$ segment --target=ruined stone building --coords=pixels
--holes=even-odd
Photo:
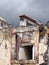
[[[4,19],[0,17],[0,64],[3,65],[38,65],[43,63],[47,63],[47,55],[48,41],[49,28],[45,25],[44,25],[39,21],[35,19],[29,17],[25,15],[21,15],[20,17],[19,15],[20,21],[20,23],[18,27],[14,27],[6,22],[6,20],[4,20]]]
[[[25,15],[19,16],[20,18],[20,23],[18,28],[17,26],[14,30],[13,28],[13,33],[16,33],[13,35],[13,37],[15,42],[15,46],[13,44],[13,47],[15,47],[12,51],[13,51],[12,54],[13,54],[12,57],[14,59],[24,61],[23,63],[25,63],[27,61],[28,62],[35,63],[36,64],[40,64],[44,63],[47,59],[47,57],[46,53],[48,45],[47,46],[48,40],[47,27],[48,26],[43,25],[40,21],[33,19]],[[15,34],[15,37],[14,38],[14,36]],[[14,55],[13,53],[14,51]],[[15,40],[16,38],[16,41]],[[16,50],[15,51],[15,49],[16,49]],[[25,60],[26,60],[26,61],[25,61]]]

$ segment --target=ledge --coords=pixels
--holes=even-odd
[[[34,60],[20,60],[16,61],[18,60],[14,60],[13,59],[12,64],[36,64],[38,63]]]
[[[20,45],[21,47],[26,46],[33,46],[33,43],[21,43]]]
[[[19,33],[27,32],[32,31],[38,31],[40,29],[38,27],[28,26],[26,27],[16,27],[16,32]]]

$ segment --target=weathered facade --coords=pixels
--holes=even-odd
[[[32,19],[29,17],[25,15],[21,15],[23,16],[20,16],[20,23],[19,27],[16,27],[15,29],[16,35],[15,33],[16,37],[16,45],[15,43],[16,47],[15,45],[16,49],[16,53],[15,51],[16,56],[14,55],[16,60],[23,60],[21,61],[25,60],[23,61],[28,60],[26,61],[30,60],[35,61],[33,63],[37,64],[41,64],[45,62],[45,58],[44,60],[45,56],[44,56],[47,50],[48,37],[47,32],[47,27],[45,26],[41,23],[33,19]],[[47,58],[46,59],[47,61]]]
[[[22,64],[27,65],[37,65],[45,63],[47,63],[47,56],[48,52],[47,54],[48,46],[48,42],[49,28],[46,28],[48,27],[44,25],[40,22],[25,15],[19,16],[20,18],[20,23],[18,27],[14,27],[6,22],[3,18],[0,18],[0,53],[1,51],[0,56],[0,64],[3,65],[24,65]]]
[[[10,29],[11,25],[6,22],[6,20],[0,17],[0,65],[11,65],[11,61],[10,63],[11,57],[11,48],[10,35]]]

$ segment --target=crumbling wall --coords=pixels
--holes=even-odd
[[[11,44],[9,40],[4,37],[6,37],[5,34],[5,29],[3,30],[4,29],[0,30],[1,34],[0,32],[1,39],[0,37],[0,65],[11,65],[10,61],[11,61],[10,55],[11,56],[10,54],[12,53],[10,53],[11,49],[10,45],[11,47],[10,43]],[[7,38],[8,38],[8,37],[7,36]]]
[[[33,49],[34,37],[34,32],[32,31],[28,31],[30,32],[25,32],[17,34],[20,36],[21,40],[20,44],[18,45],[20,45],[19,50],[19,59],[22,60],[20,59],[29,60],[33,59],[33,55],[34,57],[33,53]],[[30,51],[29,49],[30,47]],[[32,57],[31,58],[31,56],[32,56]]]
[[[36,62],[39,63],[38,60],[39,62],[39,55],[38,57],[39,53],[39,31],[35,31],[34,36],[34,60],[38,61]]]
[[[47,46],[48,41],[48,37],[46,33],[40,41],[39,46],[39,64],[45,63],[45,60],[47,60],[47,55],[46,57],[45,53],[48,54],[45,52],[49,51],[47,50],[48,48],[48,44]]]
[[[17,35],[12,35],[11,46],[11,60],[14,60],[16,57],[16,50],[15,52],[16,48],[16,40],[15,36]]]

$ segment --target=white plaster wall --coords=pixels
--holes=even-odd
[[[47,49],[47,45],[48,37],[46,33],[43,38],[43,39],[40,40],[39,47],[39,64],[44,63],[45,62],[43,57]]]
[[[19,49],[19,60],[23,59],[27,59],[25,51],[25,49],[21,47]]]
[[[21,39],[23,34],[23,33],[17,33],[17,34]]]
[[[10,62],[10,44],[8,40],[4,40],[1,42],[0,49],[0,65],[11,65]],[[5,49],[5,43],[7,45],[7,49]]]
[[[23,20],[25,21],[20,21],[19,27],[20,26],[26,26],[26,19]]]
[[[46,33],[41,40],[40,38],[40,43],[48,44],[47,43],[48,39],[48,35]]]
[[[34,45],[32,48],[32,58],[34,61]]]
[[[43,56],[45,53],[47,49],[47,45],[43,44],[44,43],[39,43],[39,64],[40,64],[45,62]]]

